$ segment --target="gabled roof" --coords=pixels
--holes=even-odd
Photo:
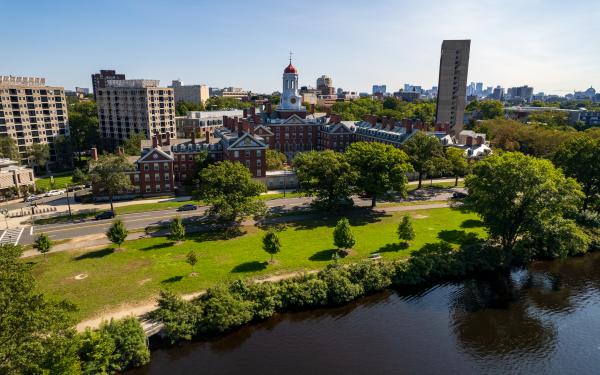
[[[152,148],[138,159],[137,162],[153,162],[156,160],[150,158],[151,153],[152,154],[157,154],[168,160],[173,160],[173,157],[162,150],[158,148]],[[161,160],[159,161],[163,161],[165,160]]]
[[[259,134],[261,134],[259,131],[260,130],[265,132],[263,134],[272,135],[274,135],[274,133],[267,127],[263,125],[259,125],[254,127],[254,133]]]
[[[257,137],[253,136],[249,133],[244,133],[227,148],[230,149],[235,149],[258,148],[264,148],[268,146],[261,140]]]
[[[296,114],[292,114],[291,116],[283,120],[281,124],[296,123],[300,123],[304,124],[308,122],[304,119],[303,119]]]

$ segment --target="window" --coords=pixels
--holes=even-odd
[[[151,192],[151,188],[148,184],[145,189],[145,190],[147,193]]]
[[[235,158],[239,158],[239,151],[234,151],[234,156]]]
[[[259,177],[261,176],[261,171],[262,170],[258,169],[256,171],[256,176]]]
[[[250,168],[250,161],[248,160],[246,160],[245,164],[247,168]]]
[[[165,191],[170,191],[170,184],[165,184]]]
[[[245,152],[245,157],[248,158],[250,157],[250,152],[251,151],[247,150]]]
[[[161,189],[160,185],[155,185],[155,192],[161,192]]]
[[[166,170],[168,170],[169,166],[169,164],[170,163],[166,162],[163,164],[163,168]]]
[[[144,164],[144,170],[147,171],[149,170],[149,165],[148,164]]]
[[[256,161],[256,166],[259,167],[263,164],[262,163],[260,159],[259,159],[257,160]]]
[[[159,163],[154,163],[154,170],[157,171],[159,170]]]
[[[256,155],[257,157],[261,157],[262,153],[262,151],[260,150],[256,150]]]
[[[166,173],[164,176],[164,180],[167,181],[171,180],[170,179],[170,177],[169,173]]]

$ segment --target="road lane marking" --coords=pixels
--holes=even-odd
[[[0,237],[0,243],[7,232],[9,230],[5,230]]]
[[[33,235],[33,231],[34,227],[32,225],[30,228],[30,236]]]
[[[21,228],[20,232],[19,233],[15,242],[15,245],[18,245],[18,243],[25,228]]]

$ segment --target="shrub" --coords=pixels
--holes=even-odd
[[[579,228],[573,220],[557,217],[548,221],[533,234],[530,239],[523,240],[519,247],[528,249],[533,256],[539,258],[547,258],[552,259],[583,254],[588,251],[591,241],[588,235]]]
[[[115,345],[115,349],[112,358],[112,368],[119,371],[123,371],[133,367],[141,366],[149,362],[150,358],[150,353],[147,345],[145,333],[141,325],[137,319],[133,317],[129,317],[119,320],[112,320],[108,323],[103,323],[98,331],[105,332],[111,337]]]
[[[364,293],[363,289],[361,285],[352,283],[346,270],[340,267],[330,266],[318,273],[318,277],[326,283],[328,288],[328,299],[333,304],[339,304],[351,301]]]
[[[355,243],[355,239],[348,221],[346,218],[341,218],[337,223],[333,233],[334,241],[334,245],[339,249],[351,249]]]
[[[243,299],[236,293],[233,293],[224,286],[218,286],[213,288],[208,289],[207,293],[200,298],[200,303],[203,311],[201,315],[200,324],[201,330],[208,333],[215,332],[224,332],[248,322],[253,319],[253,303]]]
[[[81,345],[78,353],[82,363],[82,373],[87,374],[102,374],[113,373],[116,369],[111,366],[114,359],[114,355],[116,344],[108,332],[102,331],[94,331],[87,329],[81,336]]]
[[[327,304],[328,300],[328,286],[324,281],[314,276],[310,276],[301,279],[287,280],[281,282],[280,289],[283,308],[308,307],[311,306],[322,306]]]
[[[377,263],[370,261],[364,261],[350,265],[348,268],[349,278],[352,283],[361,285],[364,293],[368,293],[382,290],[390,286],[392,282],[391,278],[392,272],[392,268],[389,263],[381,262]]]
[[[159,308],[152,313],[152,318],[161,321],[164,325],[164,332],[166,337],[173,343],[182,340],[191,340],[198,330],[198,324],[201,314],[201,308],[192,302],[185,301],[171,292],[167,291],[161,291],[158,302]]]

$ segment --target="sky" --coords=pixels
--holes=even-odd
[[[38,0],[1,0],[3,49],[0,55],[0,75],[33,76],[46,77],[46,83],[67,88],[91,87],[90,75],[102,69],[114,69],[130,78],[159,79],[165,87],[175,78],[187,84],[207,84],[213,87],[233,86],[266,93],[281,89],[281,75],[288,62],[289,50],[293,51],[293,63],[300,72],[300,85],[316,86],[316,77],[325,74],[332,78],[334,86],[357,92],[370,92],[372,84],[386,84],[389,91],[396,91],[405,83],[430,87],[437,84],[441,43],[445,39],[471,39],[471,48],[468,82],[483,82],[485,86],[533,86],[535,91],[562,95],[593,86],[600,90],[600,1],[562,0],[479,1],[329,0],[278,1],[274,0],[108,0],[98,1]]]

